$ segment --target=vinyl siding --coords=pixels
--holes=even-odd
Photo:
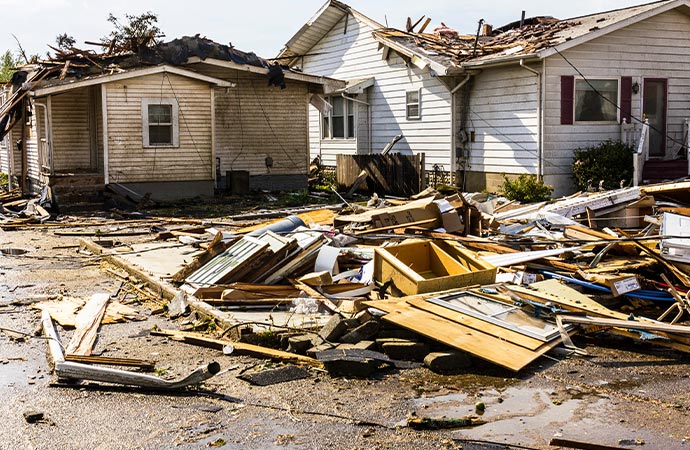
[[[667,157],[671,157],[680,150],[680,144],[684,139],[683,121],[690,116],[690,18],[674,9],[563,52],[564,56],[589,79],[629,76],[642,87],[644,78],[668,78],[667,135],[672,139],[667,139]],[[544,158],[545,180],[556,187],[555,193],[560,194],[572,191],[571,167],[574,149],[600,144],[605,139],[620,139],[620,126],[616,124],[588,124],[560,125],[560,76],[565,75],[578,76],[577,72],[558,54],[546,59],[546,85]],[[632,116],[640,119],[643,96],[641,92],[632,96]]]
[[[362,125],[366,112],[359,107],[356,119],[359,124],[357,140],[338,139],[321,140],[319,113],[313,106],[309,110],[309,140],[311,156],[321,155],[323,162],[328,165],[335,165],[336,154],[375,153],[380,152],[395,135],[402,134],[406,137],[395,145],[395,150],[407,153],[426,153],[427,170],[431,170],[435,164],[442,165],[445,171],[451,170],[451,98],[448,90],[428,69],[422,70],[415,67],[406,67],[403,60],[392,51],[388,60],[384,61],[377,43],[371,35],[373,28],[352,16],[340,20],[308,53],[314,56],[304,56],[302,69],[307,73],[348,80],[375,77],[375,85],[369,88],[366,100],[371,104],[371,145],[358,140],[368,138],[360,133],[369,128]],[[421,102],[422,120],[407,120],[405,104],[407,91],[422,89]]]
[[[91,144],[89,114],[93,106],[90,101],[90,92],[88,88],[81,88],[51,97],[51,109],[53,161],[53,170],[58,173],[68,171],[88,171],[91,167]]]
[[[468,110],[465,111],[467,132],[475,132],[474,142],[467,143],[469,150],[468,170],[479,172],[508,173],[537,173],[538,136],[538,77],[521,67],[507,67],[483,71],[472,80]]]
[[[275,175],[303,175],[307,173],[308,155],[307,118],[308,84],[300,82],[286,80],[286,90],[267,85],[266,76],[239,72],[233,77],[222,76],[237,84],[235,88],[215,88],[215,156],[220,159],[220,168],[222,175],[231,170],[247,170],[252,175],[270,174]],[[273,161],[273,167],[269,169],[266,165],[266,159],[269,155]]]
[[[211,88],[207,83],[172,74],[162,73],[105,84],[107,98],[109,177],[110,182],[131,182],[197,181],[213,179],[211,107]],[[166,147],[144,148],[143,141],[142,102],[143,98],[177,98],[179,107],[179,147]]]

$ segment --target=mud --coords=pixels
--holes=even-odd
[[[322,371],[313,371],[310,378],[264,387],[253,387],[235,376],[251,368],[272,367],[269,362],[179,343],[148,334],[152,327],[173,328],[179,325],[160,316],[151,316],[145,321],[102,326],[95,350],[97,354],[155,360],[159,376],[177,377],[206,362],[217,361],[228,371],[210,380],[204,388],[216,394],[189,392],[179,395],[146,392],[134,389],[53,386],[44,340],[0,332],[0,449],[185,449],[208,448],[211,443],[230,449],[326,448],[371,449],[506,448],[466,443],[462,440],[482,440],[545,449],[553,435],[616,446],[620,440],[644,440],[644,449],[689,449],[690,424],[689,363],[686,355],[603,335],[576,341],[592,355],[586,358],[555,356],[543,358],[517,375],[478,361],[467,372],[451,376],[436,375],[423,368],[384,372],[369,380],[332,379]],[[25,254],[4,253],[0,258],[0,326],[32,335],[38,326],[38,313],[29,307],[32,302],[59,295],[88,296],[98,291],[111,292],[119,282],[101,270],[99,258],[77,253],[76,238],[54,236],[50,231],[29,230],[0,233],[0,249],[23,249]],[[486,424],[471,429],[418,432],[398,427],[409,415],[457,417],[476,413],[475,403],[484,402]],[[21,414],[29,409],[43,412],[48,421],[29,425]],[[72,332],[58,328],[64,341]],[[148,316],[151,311],[139,306],[140,312]]]

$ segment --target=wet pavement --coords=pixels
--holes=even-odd
[[[173,328],[179,325],[159,316],[150,316],[146,321],[103,325],[94,352],[104,355],[155,360],[158,375],[165,377],[181,377],[197,366],[217,360],[225,371],[205,384],[205,392],[190,392],[180,395],[144,392],[136,389],[53,386],[44,340],[0,332],[0,449],[149,449],[190,448],[275,449],[502,448],[506,446],[472,445],[463,440],[480,440],[548,450],[548,441],[555,436],[589,442],[643,449],[690,449],[690,386],[688,357],[676,352],[612,337],[580,338],[576,343],[588,350],[590,357],[566,357],[560,354],[539,360],[517,375],[478,361],[462,375],[442,376],[421,369],[383,372],[368,380],[333,379],[321,371],[313,371],[310,378],[271,386],[254,387],[236,377],[242,372],[277,366],[273,363],[244,356],[225,356],[218,351],[187,345],[148,334],[152,327]],[[0,255],[0,326],[32,335],[39,324],[39,313],[29,307],[30,302],[61,295],[88,297],[95,292],[112,292],[119,282],[103,271],[98,258],[77,253],[76,238],[55,236],[48,230],[0,232],[0,249],[22,249],[27,253],[8,251]],[[476,402],[484,403],[486,424],[468,429],[420,432],[398,427],[412,414],[422,417],[457,417],[476,413]],[[45,422],[27,424],[22,413],[31,410],[44,412]],[[72,332],[57,327],[64,341]],[[147,308],[138,307],[141,313],[148,315]]]

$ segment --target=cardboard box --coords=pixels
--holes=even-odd
[[[472,253],[460,248],[448,247],[448,252],[437,244],[429,241],[416,241],[383,248],[375,249],[374,266],[374,279],[382,284],[392,280],[398,290],[407,295],[414,295],[422,293],[437,292],[473,285],[494,283],[496,271],[495,267],[475,260]]]
[[[458,231],[462,231],[464,227],[458,214],[456,209],[450,202],[445,199],[435,200],[434,203],[438,208],[443,228],[450,233]]]
[[[426,228],[434,228],[440,225],[440,219],[438,209],[432,197],[413,201],[401,206],[388,208],[377,214],[373,214],[371,217],[372,224],[374,228],[381,228],[396,225],[406,226],[406,224],[424,221],[429,221],[428,225],[424,224]]]
[[[614,297],[616,297],[632,292],[636,291],[641,289],[641,286],[636,276],[622,276],[618,277],[612,278],[606,281],[607,284],[611,290]]]

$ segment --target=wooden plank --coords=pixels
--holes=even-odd
[[[154,362],[136,359],[115,357],[93,356],[89,356],[70,354],[65,355],[65,361],[77,362],[87,364],[93,364],[110,365],[132,367],[137,367],[143,370],[153,370],[155,366]]]
[[[315,367],[323,367],[323,364],[318,360],[305,356],[274,349],[266,347],[222,339],[212,338],[199,333],[186,332],[174,330],[161,330],[150,333],[152,334],[171,337],[173,339],[192,344],[201,345],[222,350],[223,347],[228,346],[234,347],[234,353],[248,355],[261,358],[266,358],[299,364],[304,364]]]
[[[526,348],[535,351],[545,343],[542,341],[499,326],[465,314],[429,302],[424,299],[410,299],[405,302],[416,308],[436,315],[443,318],[468,327],[489,335],[496,337]]]
[[[626,447],[604,445],[585,442],[562,438],[552,438],[548,445],[553,446],[557,446],[575,449],[586,450],[624,450]]]
[[[353,185],[362,173],[367,175],[365,181],[360,185],[359,190],[369,192],[376,192],[381,195],[388,194],[402,196],[410,196],[419,192],[424,183],[423,179],[425,175],[423,166],[424,154],[405,155],[401,154],[387,154],[357,155],[337,154],[336,159],[336,175],[339,188],[347,188]]]
[[[561,341],[544,344],[534,351],[499,338],[495,337],[428,312],[417,309],[404,303],[380,302],[365,302],[365,306],[376,308],[388,313],[382,319],[394,324],[435,340],[451,347],[464,351],[487,361],[517,372],[523,368]]]
[[[77,315],[76,320],[76,329],[65,351],[68,354],[72,354],[89,356],[90,355],[98,333],[98,329],[105,312],[106,307],[111,295],[107,293],[95,293]]]
[[[675,325],[663,323],[655,323],[647,321],[636,321],[605,318],[600,318],[565,315],[559,315],[563,322],[608,327],[617,327],[626,329],[630,329],[652,331],[659,331],[686,335],[690,334],[690,327],[681,325]]]

